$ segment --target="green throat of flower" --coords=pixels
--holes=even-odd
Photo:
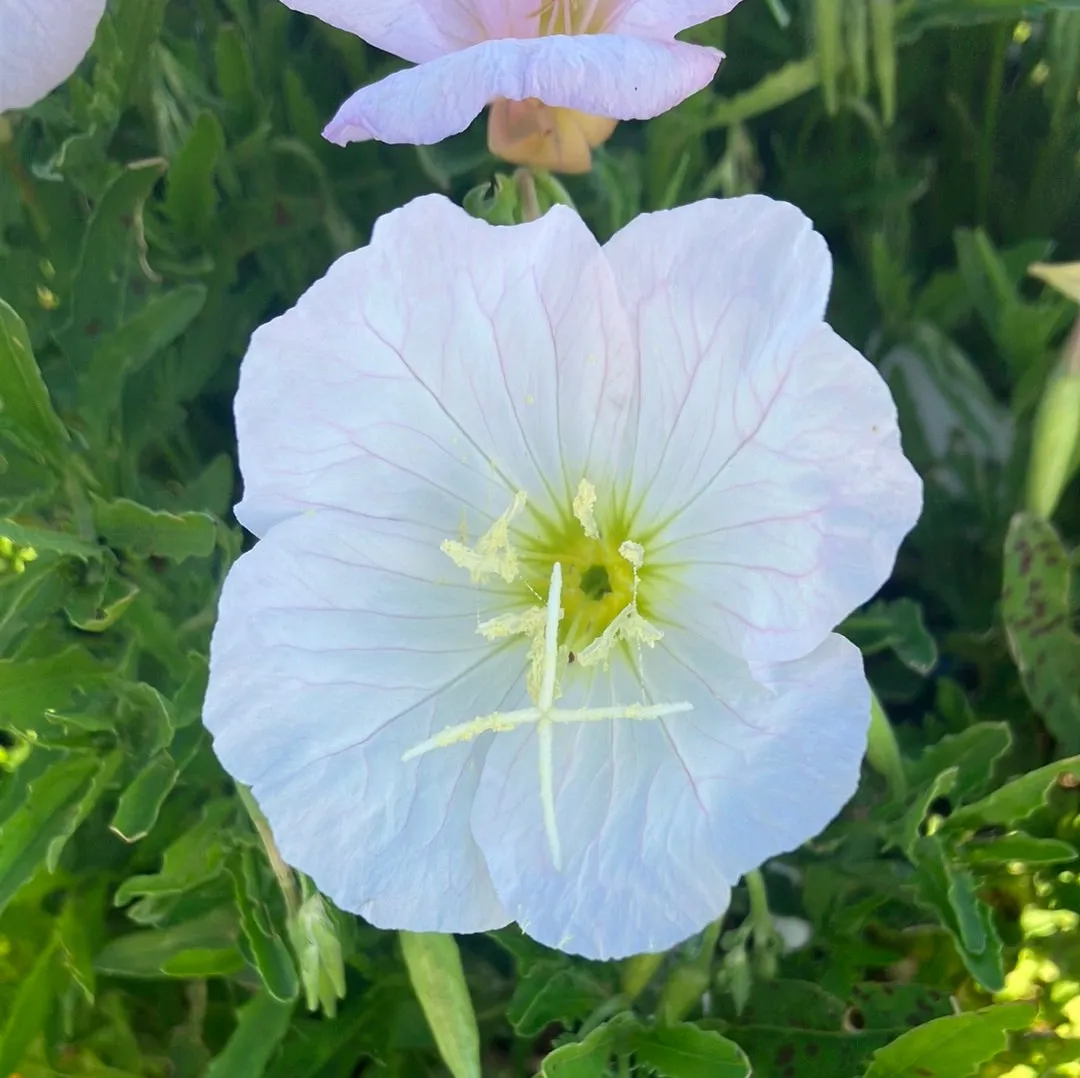
[[[663,703],[638,702],[600,707],[559,708],[554,705],[561,694],[560,679],[573,661],[581,668],[606,667],[619,649],[636,648],[638,664],[644,647],[654,647],[663,635],[639,610],[639,593],[646,550],[617,527],[601,528],[596,516],[597,491],[583,478],[572,502],[573,522],[561,527],[542,527],[540,535],[523,542],[511,536],[511,526],[526,508],[527,496],[519,491],[509,508],[473,546],[457,540],[444,540],[441,550],[478,585],[493,576],[521,587],[522,606],[478,624],[477,632],[492,642],[521,636],[527,640],[526,685],[534,706],[507,712],[494,712],[447,728],[405,752],[404,761],[490,733],[509,732],[522,726],[535,725],[539,756],[539,779],[544,825],[554,868],[562,868],[562,855],[556,816],[553,771],[553,731],[556,725],[615,720],[658,720],[693,709],[689,702]]]

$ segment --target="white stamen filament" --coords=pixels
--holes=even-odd
[[[626,719],[653,720],[691,711],[693,706],[686,701],[655,705],[633,704],[591,708],[560,709],[554,706],[560,655],[558,629],[561,618],[562,572],[561,563],[553,564],[546,609],[542,676],[535,706],[508,712],[497,712],[449,727],[406,751],[401,760],[407,761],[441,748],[472,741],[486,733],[507,732],[530,723],[536,723],[539,755],[539,779],[544,827],[554,868],[559,872],[562,867],[562,853],[557,823],[553,771],[553,727],[558,724]]]

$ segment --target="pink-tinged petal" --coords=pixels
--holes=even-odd
[[[627,307],[636,315],[641,361],[641,408],[632,466],[639,518],[647,526],[662,522],[648,547],[647,568],[664,574],[663,605],[655,608],[656,619],[682,625],[707,625],[720,647],[750,660],[784,661],[801,657],[817,646],[840,620],[877,590],[890,574],[897,549],[921,510],[921,482],[901,452],[895,407],[884,382],[871,365],[822,322],[832,268],[826,246],[798,209],[756,195],[639,217],[606,245]]]
[[[614,31],[656,38],[672,37],[681,31],[727,14],[738,4],[741,0],[630,0],[610,28]]]
[[[289,312],[256,331],[242,367],[236,412],[245,493],[236,515],[257,535],[284,518],[311,508],[335,507],[432,526],[433,545],[462,531],[477,539],[523,490],[535,508],[557,493],[563,507],[592,460],[606,455],[621,440],[634,390],[633,349],[626,320],[603,252],[578,216],[560,206],[534,223],[507,230],[475,220],[441,196],[426,196],[379,220],[369,247],[345,256]]]
[[[650,702],[689,701],[695,710],[656,721],[621,720],[555,727],[554,740],[555,809],[563,858],[561,871],[553,867],[541,810],[535,729],[499,735],[488,753],[471,821],[503,906],[528,934],[548,945],[599,960],[664,950],[695,933],[725,912],[732,887],[744,873],[813,836],[835,816],[856,788],[869,718],[869,693],[858,650],[834,635],[803,660],[779,665],[749,665],[726,654],[701,634],[674,631],[643,659]],[[592,691],[591,705],[640,699],[629,678],[613,668],[611,690]]]
[[[372,138],[389,143],[433,144],[464,130],[485,107],[498,97],[519,101],[535,98],[546,104],[619,120],[644,119],[659,115],[710,83],[722,56],[717,50],[676,42],[654,41],[627,35],[552,36],[529,40],[506,39],[487,41],[395,74],[356,92],[341,108],[323,134],[337,145]]]
[[[379,925],[423,931],[480,931],[508,922],[469,828],[469,815],[487,744],[460,744],[405,763],[401,754],[439,730],[495,708],[518,706],[524,694],[521,654],[495,647],[475,632],[479,611],[498,598],[469,585],[468,576],[455,570],[424,528],[329,510],[293,518],[278,525],[232,568],[225,583],[211,649],[210,681],[203,716],[223,765],[235,779],[252,787],[286,862],[310,875],[337,904]]]
[[[282,0],[287,6],[297,11],[314,16],[334,27],[353,33],[377,48],[417,63],[469,46],[486,37],[484,22],[466,0],[349,0]]]
[[[106,0],[0,0],[0,113],[10,109],[28,108],[53,90],[73,73],[93,43],[96,28],[104,12]]]

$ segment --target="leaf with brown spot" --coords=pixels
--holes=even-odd
[[[1070,628],[1070,565],[1058,535],[1049,523],[1032,515],[1020,513],[1014,516],[1005,541],[1002,613],[1008,644],[1029,700],[1061,747],[1068,754],[1080,753],[1080,637]]]

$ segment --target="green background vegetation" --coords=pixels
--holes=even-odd
[[[438,147],[329,146],[318,133],[344,95],[399,63],[272,0],[114,0],[81,74],[29,113],[0,120],[0,881],[0,1074],[252,1078],[487,1076],[730,1078],[768,1078],[946,1078],[1080,1075],[1080,804],[1080,667],[1077,484],[1039,514],[1024,512],[1036,419],[1077,308],[1025,274],[1029,262],[1080,258],[1080,4],[1075,0],[744,0],[732,15],[689,34],[729,53],[715,85],[653,123],[621,125],[589,176],[566,182],[573,200],[601,238],[643,211],[757,189],[795,202],[813,218],[836,254],[832,323],[885,371],[900,405],[905,446],[927,483],[927,509],[881,598],[842,627],[861,647],[900,751],[878,726],[860,793],[824,835],[739,889],[724,921],[670,954],[618,964],[588,963],[545,950],[512,930],[458,941],[382,933],[336,911],[267,853],[258,818],[217,765],[199,719],[217,592],[244,539],[229,513],[238,485],[230,405],[251,330],[289,305],[338,255],[363,243],[377,215],[432,189],[492,212],[483,125]],[[810,923],[810,943],[786,954],[768,911]]]

